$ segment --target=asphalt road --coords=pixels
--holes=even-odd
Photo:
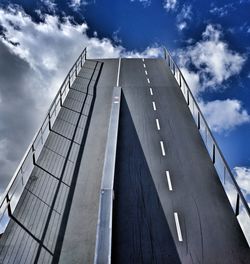
[[[115,192],[112,260],[116,263],[178,263],[179,259],[183,263],[250,263],[250,253],[249,249],[228,201],[221,184],[181,92],[174,78],[163,60],[145,59],[122,59],[120,78],[120,83],[123,93],[121,109],[115,181]]]

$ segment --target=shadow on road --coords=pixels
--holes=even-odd
[[[126,100],[123,94],[122,99],[119,128],[117,154],[114,189],[115,193],[113,222],[112,259],[112,263],[169,263],[180,263],[179,257],[170,230],[160,203],[156,189],[135,128]]]

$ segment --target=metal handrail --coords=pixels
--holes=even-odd
[[[23,168],[27,160],[30,162],[28,165],[33,165],[32,169],[33,169],[36,161],[36,157],[40,154],[39,149],[34,146],[41,140],[42,146],[45,140],[44,140],[43,136],[47,128],[51,129],[52,124],[55,119],[57,115],[56,113],[58,105],[61,107],[64,100],[72,84],[83,65],[83,62],[86,60],[87,50],[85,47],[69,71],[57,93],[51,104],[47,113],[43,121],[41,126],[36,133],[32,140],[16,170],[8,185],[0,199],[0,227],[7,209],[9,218],[14,210],[28,180],[30,175],[28,175],[24,180],[24,172]],[[15,205],[11,206],[12,199],[14,196],[20,183],[21,181],[21,191],[19,195],[15,201]],[[4,223],[4,230],[8,223]],[[38,155],[36,155],[38,151]]]
[[[184,98],[186,99],[188,106],[190,103],[190,96],[194,103],[198,112],[198,117],[197,115],[198,120],[197,124],[199,131],[200,129],[200,122],[201,118],[203,122],[205,126],[206,136],[210,136],[210,137],[212,141],[212,161],[214,165],[217,172],[218,172],[215,165],[217,159],[216,158],[216,150],[217,150],[220,158],[221,158],[224,168],[228,173],[230,177],[237,192],[237,196],[236,201],[235,208],[232,206],[235,211],[235,215],[238,216],[240,207],[239,204],[241,199],[241,201],[246,211],[249,218],[249,227],[250,225],[250,209],[241,189],[238,184],[232,172],[223,155],[221,150],[218,145],[208,125],[204,116],[201,111],[199,106],[184,77],[181,71],[178,66],[174,61],[169,51],[165,48],[164,49],[164,57],[168,62],[168,66],[169,66],[172,73],[176,79],[178,84],[179,84],[180,89],[182,89],[184,83],[187,89],[187,100],[184,94]],[[179,81],[176,76],[175,77],[177,71],[179,75]],[[190,110],[195,120],[195,118],[196,118],[192,112],[191,110]],[[208,152],[209,154],[209,150],[207,146],[206,145]],[[171,68],[171,63],[172,65],[173,71]],[[224,177],[225,175],[225,170],[224,172]]]

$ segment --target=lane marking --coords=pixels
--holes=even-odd
[[[118,87],[119,86],[120,74],[121,62],[121,58],[119,58],[118,70],[117,77],[117,81],[116,86]]]
[[[171,180],[169,171],[166,171],[166,174],[168,183],[169,191],[173,191]]]
[[[156,119],[157,130],[160,130],[160,126],[159,121],[160,120]]]
[[[142,58],[143,63],[144,62],[144,58]]]
[[[146,66],[143,62],[143,67],[146,68]]]
[[[147,71],[145,69],[145,74],[148,75]]]
[[[149,90],[150,90],[150,94],[153,95],[153,91],[151,87]]]
[[[153,108],[153,110],[156,111],[156,105],[154,101],[152,102]]]
[[[149,78],[147,78],[147,81],[150,85],[150,81]]]
[[[163,141],[160,141],[161,148],[162,154],[163,156],[167,155],[165,154],[165,150],[164,146]]]
[[[178,239],[181,243],[183,240],[183,239],[182,235],[179,221],[178,214],[177,212],[174,212],[174,217],[177,231]]]

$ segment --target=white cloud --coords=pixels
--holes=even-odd
[[[81,6],[88,5],[88,2],[85,0],[71,0],[69,4],[70,7],[77,11]]]
[[[240,125],[250,122],[250,116],[247,112],[247,111],[243,109],[242,104],[241,102],[237,100],[227,99],[225,100],[218,100],[212,101],[205,103],[201,101],[199,104],[201,108],[202,112],[203,112],[210,127],[213,131],[220,133],[229,131]]]
[[[211,9],[210,10],[209,12],[213,14],[220,16],[218,17],[223,17],[227,15],[234,10],[235,10],[235,7],[233,3],[229,3],[231,4],[227,4],[221,7],[216,7],[216,6]]]
[[[4,188],[12,175],[19,161],[48,107],[49,102],[51,101],[71,66],[84,47],[88,47],[88,58],[116,58],[121,56],[136,57],[142,56],[147,57],[159,56],[161,52],[157,46],[147,48],[144,52],[140,53],[135,51],[127,51],[120,45],[114,45],[111,40],[106,38],[98,39],[97,34],[93,37],[88,37],[86,33],[88,27],[86,23],[78,24],[71,23],[70,18],[65,17],[63,23],[56,15],[43,15],[43,22],[37,23],[22,10],[15,6],[4,10],[0,8],[0,24],[4,29],[4,37],[0,35],[0,79],[1,83],[0,90],[0,145],[1,151],[0,162],[1,172],[0,170],[1,187]],[[11,79],[9,78],[8,69],[12,70]]]
[[[195,44],[184,49],[177,51],[176,53],[178,57],[180,65],[188,69],[192,68],[195,69],[194,73],[198,73],[200,81],[200,91],[203,91],[207,88],[214,89],[218,89],[218,86],[228,79],[232,76],[238,74],[241,70],[243,66],[246,59],[245,56],[238,53],[229,49],[228,44],[221,40],[222,36],[222,33],[219,29],[212,25],[208,25],[202,35],[202,39]]]
[[[146,7],[150,6],[151,4],[151,0],[130,0],[130,2],[137,2],[135,1],[142,3],[143,6]]]
[[[184,21],[178,24],[177,25],[178,30],[181,31],[187,27],[187,23]]]
[[[181,67],[180,69],[188,85],[192,92],[195,97],[198,97],[199,89],[200,85],[200,81],[199,76],[198,74],[188,70],[187,68]]]
[[[179,31],[181,31],[188,27],[188,22],[190,22],[192,17],[192,6],[190,5],[183,5],[183,6],[180,12],[177,16],[177,27]]]
[[[233,169],[235,176],[236,182],[237,182],[244,196],[249,207],[250,207],[250,202],[249,198],[250,192],[250,168],[248,167],[236,167]],[[237,217],[238,220],[245,236],[250,246],[250,233],[249,216],[242,203],[240,203],[239,211],[239,215]],[[233,208],[235,210],[236,203],[237,199],[237,193],[235,188],[231,181],[226,180],[226,186],[225,184],[226,189],[226,192]]]
[[[42,0],[41,2],[47,7],[49,11],[54,12],[56,8],[56,2],[55,4],[54,0]]]
[[[242,124],[250,122],[250,117],[246,110],[244,110],[240,101],[231,99],[221,100],[217,100],[204,103],[201,96],[206,89],[215,90],[221,89],[224,82],[234,75],[239,74],[245,61],[245,56],[229,49],[227,44],[221,40],[222,36],[222,32],[210,24],[202,34],[202,39],[194,44],[175,52],[181,70],[192,92],[197,99],[201,107],[202,111],[206,117],[212,130],[219,133],[227,132]]]
[[[245,196],[248,195],[250,195],[250,168],[248,167],[235,167],[234,170],[236,176],[235,177],[238,184],[242,190]]]
[[[176,8],[177,0],[164,0],[163,6],[167,11],[174,10]]]

